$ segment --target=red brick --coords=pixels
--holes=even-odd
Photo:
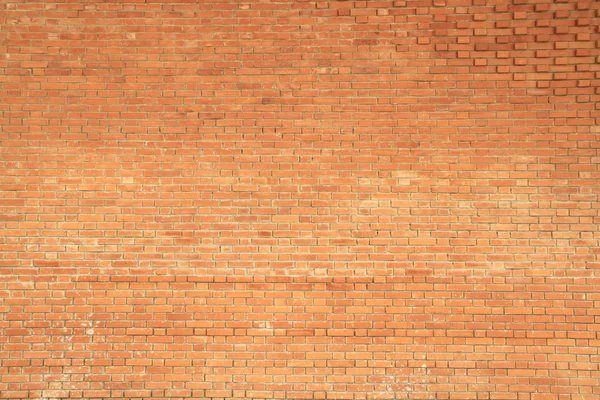
[[[598,310],[600,274],[598,62],[600,58],[597,1],[487,2],[483,0],[257,1],[35,3],[19,0],[0,7],[0,398],[241,398],[588,399],[600,397]]]

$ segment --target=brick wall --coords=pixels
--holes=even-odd
[[[1,2],[0,7],[0,398],[46,399],[81,398],[440,399],[600,399],[600,2],[567,0],[225,1],[129,1],[113,2]]]

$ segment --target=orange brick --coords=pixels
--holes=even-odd
[[[597,2],[569,0],[541,1],[351,1],[49,2],[18,1],[1,4],[0,55],[0,398],[275,399],[593,399],[600,398],[598,306],[600,277],[599,39]]]

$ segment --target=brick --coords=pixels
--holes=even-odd
[[[135,2],[17,2],[2,4],[0,41],[0,398],[169,399],[335,399],[600,399],[598,307],[600,303],[599,134],[598,3],[587,1],[396,0]]]

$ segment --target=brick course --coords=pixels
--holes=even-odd
[[[112,2],[5,2],[0,5],[0,399],[104,398],[201,399],[459,399],[578,400],[600,399],[600,2],[567,0],[225,1],[126,1]]]

